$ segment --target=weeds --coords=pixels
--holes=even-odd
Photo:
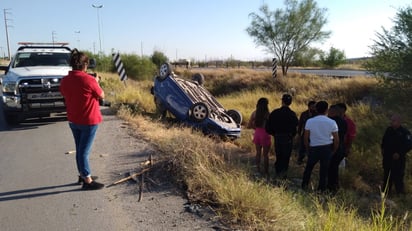
[[[238,110],[243,114],[244,123],[248,120],[258,98],[268,97],[270,109],[279,108],[281,94],[290,91],[294,93],[292,108],[298,115],[305,110],[307,101],[312,100],[326,100],[331,103],[346,102],[349,106],[348,114],[355,120],[358,131],[346,169],[341,174],[341,183],[343,190],[333,197],[302,192],[296,187],[286,188],[253,178],[253,170],[250,160],[255,155],[251,138],[253,130],[242,128],[242,137],[233,142],[226,142],[206,137],[190,128],[159,122],[153,114],[155,110],[153,97],[150,93],[151,82],[128,82],[126,86],[117,83],[109,76],[102,81],[106,91],[114,92],[110,96],[119,110],[117,115],[131,122],[142,136],[157,147],[168,164],[168,171],[172,172],[178,184],[186,188],[190,201],[210,204],[223,220],[234,227],[252,230],[408,230],[411,226],[411,220],[406,211],[411,210],[412,203],[409,197],[389,199],[379,195],[378,189],[383,174],[381,168],[380,141],[387,123],[386,115],[399,107],[386,107],[387,102],[382,101],[382,92],[389,94],[387,89],[383,89],[376,79],[362,77],[342,79],[329,79],[311,76],[292,75],[274,82],[269,73],[246,70],[237,70],[231,71],[219,69],[215,72],[205,70],[206,88],[218,95],[218,100],[225,108]],[[290,169],[300,178],[301,169],[293,163],[292,157]],[[177,73],[188,79],[192,72],[185,70]],[[405,185],[411,185],[411,176],[407,173]],[[403,110],[405,116],[412,114],[410,110]],[[411,169],[411,165],[408,161],[406,169]],[[389,201],[397,206],[388,206]],[[393,98],[404,93],[394,94]]]

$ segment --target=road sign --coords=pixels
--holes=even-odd
[[[278,59],[274,58],[272,60],[272,77],[275,78],[277,77],[277,60]]]
[[[120,57],[119,53],[113,53],[112,56],[113,61],[115,65],[117,71],[120,77],[120,80],[123,81],[127,79],[127,75],[124,67]]]

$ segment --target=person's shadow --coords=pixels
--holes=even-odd
[[[66,184],[60,185],[50,186],[34,188],[18,190],[6,192],[0,192],[0,202],[5,201],[24,199],[39,197],[58,194],[63,193],[72,192],[81,190],[81,187],[65,189],[63,191],[62,188],[70,187],[75,186],[79,186],[75,183],[69,183],[71,184]]]

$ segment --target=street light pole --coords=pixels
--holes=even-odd
[[[98,28],[99,44],[99,57],[102,53],[102,49],[101,38],[100,26],[100,22],[99,9],[100,9],[104,6],[102,5],[98,5],[92,4],[92,7],[96,9],[97,10],[97,14]]]
[[[8,56],[8,60],[11,60],[10,46],[9,41],[8,27],[9,27],[8,21],[9,19],[7,18],[7,14],[11,12],[8,11],[11,9],[5,9],[3,10],[4,12],[4,16],[5,28],[7,44]]]
[[[77,49],[80,50],[80,39],[79,34],[80,36],[80,31],[74,31],[74,32],[77,36]]]
[[[56,32],[54,31],[52,31],[52,41],[54,47],[56,36]]]

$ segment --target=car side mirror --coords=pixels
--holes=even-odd
[[[89,59],[89,63],[88,68],[92,69],[96,68],[96,59],[92,58],[93,59]]]

